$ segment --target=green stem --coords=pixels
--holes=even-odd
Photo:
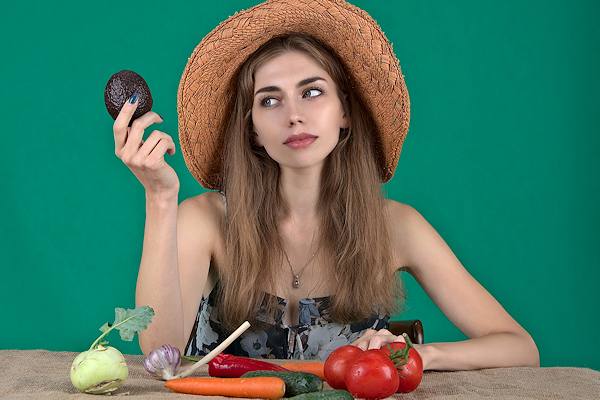
[[[390,350],[390,358],[394,364],[398,367],[404,365],[408,362],[409,357],[408,356],[410,349],[414,347],[409,337],[406,333],[401,334],[404,337],[406,346],[402,350],[392,351],[391,346],[387,345]]]
[[[112,326],[106,331],[102,334],[93,342],[88,351],[94,349],[101,339],[103,338],[115,328],[126,322],[132,318],[136,317],[138,315],[132,315],[124,320]]]
[[[402,336],[404,337],[407,344],[407,349],[414,347],[411,341],[409,336],[405,333],[404,332]],[[408,349],[407,352],[408,354]]]

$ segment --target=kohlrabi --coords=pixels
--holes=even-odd
[[[82,392],[93,394],[110,394],[121,386],[128,377],[128,368],[122,353],[114,347],[105,346],[109,341],[101,341],[111,330],[115,329],[119,330],[121,340],[132,341],[135,333],[146,329],[154,315],[153,309],[147,305],[132,309],[115,308],[115,320],[113,324],[105,323],[100,329],[103,333],[93,342],[88,351],[80,353],[73,361],[70,372],[70,379],[75,388]]]

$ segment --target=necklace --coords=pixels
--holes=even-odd
[[[308,261],[304,266],[299,273],[295,273],[292,266],[286,251],[285,250],[282,245],[282,248],[283,251],[290,268],[293,278],[292,283],[292,287],[296,289],[301,287],[301,283],[300,278],[302,274],[306,268],[308,266],[315,256],[320,248],[320,244],[319,246]],[[313,237],[311,241],[311,247],[314,240],[314,231],[313,233]]]

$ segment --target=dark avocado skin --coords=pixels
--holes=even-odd
[[[129,127],[134,120],[151,110],[153,102],[149,87],[144,79],[138,74],[130,70],[122,70],[112,75],[107,82],[104,93],[105,104],[108,112],[114,121],[125,103],[132,96],[134,92],[138,92],[138,104],[133,116],[129,122]]]

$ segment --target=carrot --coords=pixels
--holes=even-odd
[[[300,362],[287,362],[279,365],[291,371],[312,373],[318,376],[325,381],[324,366],[324,362],[318,361],[307,361],[303,362],[299,361]]]
[[[230,378],[200,377],[186,377],[182,378],[172,379],[165,382],[165,387],[175,392],[181,393],[203,395],[211,395],[235,397],[278,399],[283,397],[285,393],[285,383],[281,378],[273,377]]]

